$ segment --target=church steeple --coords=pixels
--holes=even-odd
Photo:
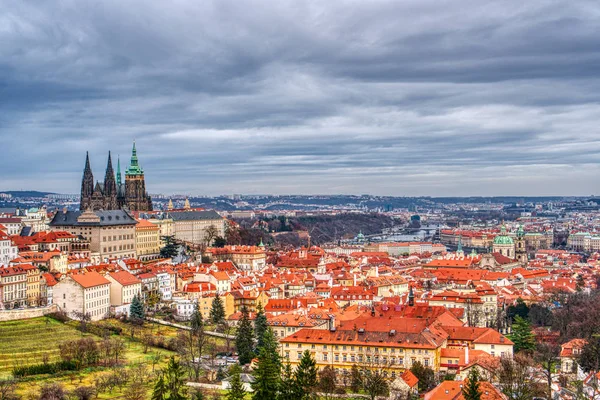
[[[118,187],[120,187],[122,183],[121,174],[120,162],[120,158],[118,156],[117,172],[116,176],[117,182],[116,182]]]
[[[94,189],[94,181],[93,174],[91,169],[89,157],[89,153],[86,151],[86,158],[81,187],[80,210],[84,210],[88,208],[91,203],[91,199]]]
[[[129,167],[128,167],[126,171],[126,175],[140,175],[144,174],[142,169],[139,165],[136,148],[135,141],[133,143],[132,154]]]
[[[107,164],[104,181],[104,185],[103,192],[105,199],[104,210],[112,210],[117,209],[117,188],[115,180],[115,176],[114,171],[112,165],[111,152],[109,151],[108,159]]]

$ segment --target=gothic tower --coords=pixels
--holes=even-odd
[[[86,152],[86,159],[82,181],[81,188],[80,206],[80,210],[84,211],[91,206],[91,202],[94,189],[94,180],[92,171],[90,165],[89,157],[89,153]]]
[[[126,205],[125,194],[125,186],[122,180],[121,170],[120,163],[120,158],[118,158],[117,172],[116,175],[117,197],[117,205],[119,209],[121,209]]]
[[[114,210],[118,209],[117,198],[117,186],[115,180],[115,176],[114,171],[112,165],[111,155],[110,150],[105,175],[103,192],[104,198],[104,210]]]
[[[143,169],[139,166],[135,144],[134,141],[132,150],[132,154],[129,167],[125,171],[125,204],[131,211],[152,211],[152,202],[146,191],[144,174]]]

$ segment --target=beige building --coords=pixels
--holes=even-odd
[[[210,248],[206,250],[206,254],[214,261],[232,261],[241,271],[258,271],[263,269],[266,264],[266,254],[264,250],[264,246],[253,246],[229,245],[222,248]]]
[[[160,252],[160,236],[159,234],[160,230],[158,226],[144,219],[139,219],[135,228],[136,242],[136,248],[137,258],[141,260],[145,260],[157,257]]]
[[[123,210],[99,211],[65,211],[56,214],[50,223],[50,229],[55,230],[63,230],[82,237],[90,242],[90,250],[92,257],[96,256],[102,261],[113,258],[136,258],[136,220]]]
[[[18,266],[0,267],[0,309],[10,309],[25,306],[27,301],[27,270],[17,265]]]
[[[111,282],[110,289],[110,305],[115,308],[115,314],[125,314],[129,315],[129,307],[135,295],[139,295],[141,298],[142,290],[142,282],[137,277],[126,271],[118,271],[106,274],[106,278]]]
[[[111,282],[97,272],[88,272],[84,273],[78,273],[67,276],[54,286],[53,291],[53,302],[58,305],[61,310],[66,312],[69,316],[73,316],[73,312],[89,314],[92,321],[99,320],[109,315],[110,303],[110,290]]]
[[[166,214],[160,214],[156,215],[153,215],[147,220],[159,227],[159,238],[161,242],[160,245],[161,247],[165,245],[166,241],[162,238],[169,236],[174,236],[175,232],[174,231],[174,223],[173,219]]]
[[[191,211],[174,211],[169,214],[174,222],[174,232],[175,238],[186,243],[199,244],[206,244],[207,237],[206,233],[210,226],[214,226],[216,230],[216,236],[225,237],[225,219],[213,210],[205,211]]]

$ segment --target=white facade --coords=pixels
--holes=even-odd
[[[73,312],[88,313],[93,321],[99,320],[104,318],[109,314],[110,302],[110,283],[102,284],[90,287],[84,287],[75,281],[70,277],[66,277],[55,285],[53,291],[53,301],[64,311],[71,317]]]
[[[18,247],[14,245],[9,237],[5,233],[0,232],[0,265],[8,265],[13,259],[17,258],[18,254]]]

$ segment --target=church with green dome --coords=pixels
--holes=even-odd
[[[515,244],[513,238],[508,235],[506,230],[506,226],[502,223],[500,234],[496,236],[493,243],[492,250],[495,253],[499,253],[511,259],[515,259]]]

